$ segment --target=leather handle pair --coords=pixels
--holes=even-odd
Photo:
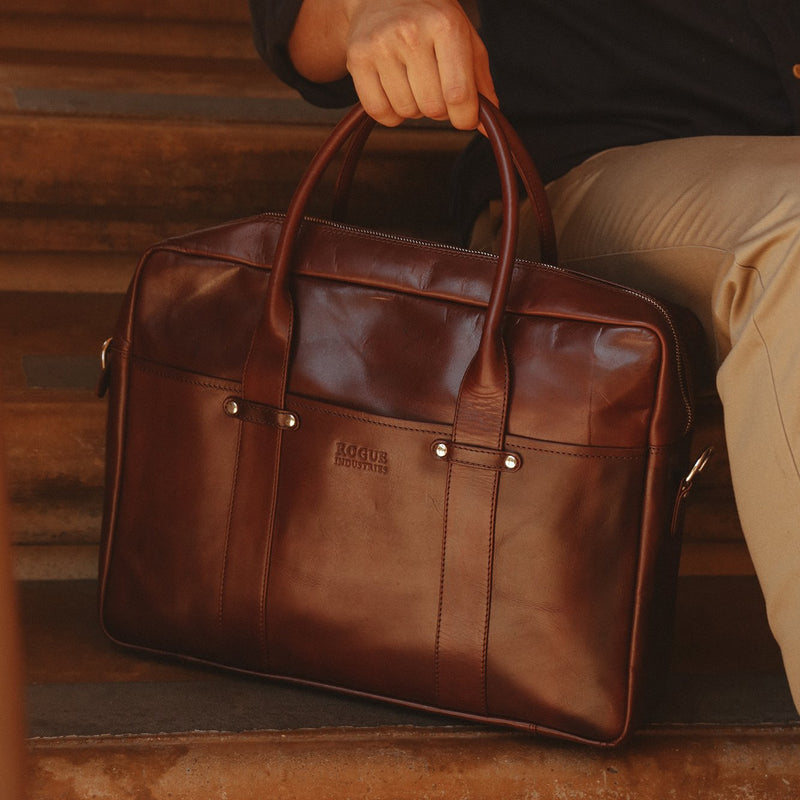
[[[513,128],[502,114],[498,114],[498,121],[502,126],[511,155],[533,208],[536,217],[542,262],[557,265],[557,246],[553,220],[545,188],[540,176],[524,146]],[[368,138],[376,123],[373,119],[367,116],[352,136],[345,158],[340,169],[335,188],[332,218],[338,221],[345,221],[355,172]]]
[[[294,316],[290,287],[293,247],[309,200],[327,167],[352,135],[354,144],[350,170],[354,169],[360,150],[373,124],[360,105],[356,105],[341,120],[314,156],[296,189],[287,211],[275,252],[264,311],[253,337],[244,373],[244,396],[277,408],[284,408]],[[465,377],[461,395],[481,397],[476,414],[480,416],[490,398],[507,389],[507,378],[501,328],[513,272],[518,227],[519,205],[516,175],[518,170],[537,210],[543,241],[550,260],[555,260],[555,237],[544,190],[530,159],[508,123],[492,103],[480,97],[480,118],[493,149],[500,176],[504,214],[497,268],[485,316],[479,349]]]

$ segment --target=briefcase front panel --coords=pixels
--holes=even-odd
[[[483,310],[479,300],[420,285],[415,264],[398,264],[398,274],[382,285],[370,272],[370,260],[301,267],[294,287],[298,319],[287,407],[300,418],[297,430],[282,432],[275,526],[256,520],[252,529],[230,528],[233,493],[258,495],[269,489],[264,475],[239,473],[238,453],[252,425],[225,413],[225,402],[240,394],[248,344],[267,290],[268,266],[208,255],[201,235],[157,248],[144,259],[131,293],[123,330],[112,347],[113,373],[126,371],[124,397],[112,382],[112,412],[125,420],[116,451],[119,488],[107,534],[103,608],[105,627],[116,640],[149,649],[438,709],[436,655],[448,465],[434,453],[437,441],[450,441],[460,379],[477,344]],[[520,468],[500,474],[492,562],[485,567],[489,595],[484,708],[446,709],[596,740],[611,740],[626,728],[634,653],[642,633],[635,628],[639,587],[656,566],[646,541],[664,537],[664,519],[648,519],[647,475],[685,441],[687,418],[658,419],[658,390],[665,377],[664,331],[653,330],[661,311],[648,305],[644,322],[639,297],[550,268],[520,263],[517,289],[505,327],[513,378],[506,449],[520,457]],[[638,307],[634,317],[543,311],[528,299],[555,290],[549,283],[590,288],[599,308],[613,307],[621,295]],[[429,264],[430,275],[446,270],[457,256],[477,295],[492,278],[492,258],[441,248],[442,265]],[[229,232],[246,242],[280,220],[272,218],[234,224]],[[309,235],[316,245],[343,232],[322,222]],[[667,429],[673,439],[650,443]]]

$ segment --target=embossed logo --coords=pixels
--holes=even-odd
[[[336,447],[334,455],[334,465],[366,472],[376,473],[384,475],[388,474],[388,452],[346,442],[336,442]]]

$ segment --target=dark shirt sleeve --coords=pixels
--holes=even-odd
[[[315,105],[330,108],[352,105],[357,99],[350,77],[332,83],[324,84],[313,83],[302,77],[294,67],[288,54],[288,42],[303,0],[249,0],[253,26],[255,46],[261,56],[281,80],[299,91],[306,100]]]

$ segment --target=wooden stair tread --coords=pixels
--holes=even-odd
[[[234,2],[221,3],[210,0],[83,0],[79,5],[69,0],[4,0],[3,8],[6,13],[19,13],[80,18],[85,17],[102,17],[114,19],[198,20],[228,22],[247,22],[249,18],[249,9],[246,0],[234,0]]]
[[[35,250],[26,252],[0,251],[0,292],[36,292],[72,294],[114,294],[121,296],[127,289],[141,253],[73,252],[56,252]],[[0,345],[1,351],[6,345]]]
[[[45,15],[28,12],[16,13],[5,8],[0,13],[0,51],[10,54],[15,51],[39,53],[72,53],[137,54],[145,59],[152,55],[175,56],[191,56],[208,60],[220,58],[247,58],[256,62],[258,58],[253,42],[249,20],[136,19],[86,15],[78,17],[63,15]]]
[[[0,83],[17,101],[2,111],[37,111],[33,98],[43,107],[44,90],[49,90],[54,98],[82,90],[86,93],[111,92],[163,96],[167,98],[219,96],[259,99],[295,99],[298,107],[305,105],[298,95],[277,81],[261,62],[242,59],[207,59],[200,57],[153,56],[144,58],[133,54],[15,51],[0,51],[3,60],[0,70]],[[331,118],[331,113],[309,107],[306,114],[307,118],[323,122]],[[55,107],[58,113],[67,113],[63,102]]]
[[[34,741],[30,746],[29,800],[142,797],[152,800],[256,800],[266,797],[289,797],[299,800],[370,798],[374,800],[418,800],[422,798],[501,798],[505,800],[607,798],[706,800],[760,798],[795,800],[800,790],[797,756],[800,734],[796,728],[767,730],[748,728],[653,731],[635,738],[629,746],[612,752],[538,741],[503,732],[450,729],[386,728],[257,733],[229,735],[216,733],[151,737],[106,737]]]
[[[765,647],[764,620],[755,615],[747,624],[735,624],[739,610],[734,603],[729,622],[704,628],[705,654],[693,664],[678,652],[674,668],[698,670],[674,673],[663,708],[626,746],[613,751],[568,745],[348,697],[141,655],[116,647],[99,632],[95,609],[94,581],[20,584],[22,619],[27,656],[29,741],[29,799],[138,796],[193,800],[249,800],[266,796],[346,798],[493,797],[634,797],[638,799],[745,797],[795,798],[800,787],[800,726],[771,647]],[[724,616],[731,597],[739,597],[752,610],[749,595],[758,589],[752,579],[683,579],[680,584],[677,634],[680,642],[697,626],[696,603],[702,603],[701,623]]]
[[[352,726],[377,727],[410,724],[425,727],[443,724],[440,718],[361,700],[141,654],[113,645],[101,632],[96,614],[96,585],[94,581],[22,582],[20,589],[22,627],[27,657],[28,699],[31,736],[154,734],[206,730],[244,731]],[[680,579],[673,668],[662,700],[649,719],[647,727],[726,725],[798,725],[782,669],[778,649],[768,630],[755,578],[706,577]]]
[[[0,232],[7,250],[23,251],[27,249],[139,251],[166,236],[270,210],[284,210],[309,159],[325,137],[325,127],[249,122],[217,123],[207,120],[118,119],[37,115],[0,116],[0,135],[7,152],[5,192],[0,192]],[[447,218],[447,189],[452,166],[464,141],[460,133],[428,130],[409,132],[384,130],[377,132],[361,163],[353,196],[351,219],[383,230],[408,231],[452,241]],[[308,209],[312,214],[328,215],[332,176],[320,187]]]

